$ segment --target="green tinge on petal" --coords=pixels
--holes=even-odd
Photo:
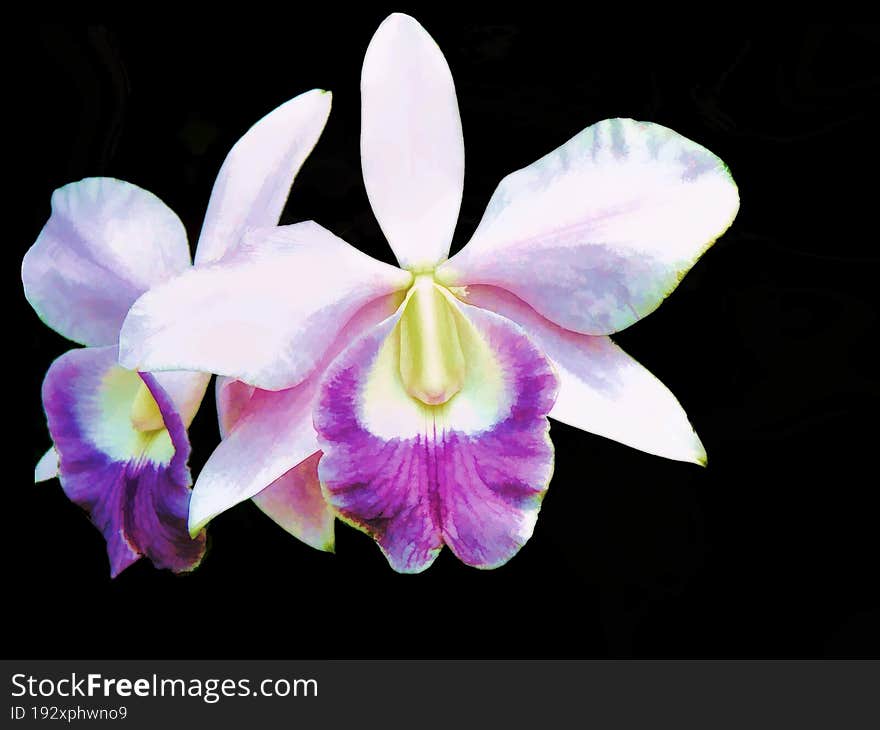
[[[465,377],[465,361],[455,317],[450,305],[429,274],[416,277],[411,294],[400,321],[400,374],[407,392],[427,405],[438,405],[448,401],[461,390]]]

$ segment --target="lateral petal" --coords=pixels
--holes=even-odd
[[[188,268],[191,264],[185,230],[179,219],[158,197],[132,184],[112,178],[87,178],[58,188],[52,195],[52,213],[36,241],[25,254],[22,264],[22,279],[26,298],[43,321],[66,338],[90,346],[102,346],[116,343],[121,325],[130,306],[148,288]]]
[[[193,269],[145,294],[133,305],[120,333],[120,363],[139,370],[194,370],[233,377],[265,389],[280,390],[300,383],[313,371],[344,326],[366,303],[387,294],[407,288],[412,279],[409,273],[370,258],[311,221],[277,228],[252,230],[221,262]]]
[[[724,163],[705,148],[660,125],[613,118],[593,125],[537,162],[506,177],[497,188],[471,242],[436,271],[437,280],[448,286],[487,284],[507,289],[559,326],[585,334],[602,335],[621,330],[656,309],[705,250],[730,226],[739,208],[738,191]]]
[[[256,505],[277,524],[298,539],[310,546],[320,550],[333,552],[335,515],[323,497],[317,473],[317,464],[321,454],[317,451],[275,480],[252,498]],[[216,391],[218,415],[222,434],[224,439],[240,420],[253,396],[258,390],[239,381],[227,378],[218,378]]]

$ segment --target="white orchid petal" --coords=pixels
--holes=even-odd
[[[446,258],[457,220],[462,196],[464,173],[464,149],[460,116],[451,73],[441,50],[421,25],[409,16],[396,13],[387,18],[376,32],[367,50],[361,78],[362,110],[361,155],[365,185],[375,215],[401,266],[409,270],[430,269]]]
[[[258,121],[233,147],[226,157],[214,185],[196,251],[195,262],[200,265],[218,260],[241,240],[247,228],[276,225],[280,217],[295,177],[320,137],[330,112],[332,96],[329,92],[315,89],[289,100]]]
[[[560,384],[559,394],[550,416],[564,423],[658,456],[706,465],[706,452],[677,399],[657,378],[605,336],[584,335],[565,330],[544,318],[523,302],[504,290],[485,286],[468,287],[466,301],[500,314],[519,324],[556,367]]]
[[[120,337],[120,363],[141,370],[195,370],[233,377],[265,389],[278,390],[298,384],[312,372],[347,322],[368,302],[410,286],[411,274],[368,257],[313,222],[249,232],[244,242],[216,264],[196,268],[147,293],[136,302],[125,321]]]
[[[196,534],[215,516],[235,505],[256,495],[284,474],[318,450],[317,439],[312,423],[311,410],[316,388],[316,379],[312,378],[295,387],[280,392],[256,391],[235,427],[217,447],[203,468],[194,487],[190,504],[189,527],[191,534]]]
[[[152,375],[171,399],[182,421],[185,428],[189,427],[199,408],[211,377],[209,373],[185,371],[152,372]]]
[[[471,242],[437,270],[437,279],[448,286],[483,284],[499,286],[518,296],[546,317],[566,329],[599,336],[621,330],[656,309],[705,250],[729,227],[739,207],[738,190],[723,162],[701,146],[662,126],[625,119],[612,119],[595,124],[537,162],[505,178],[498,187]]]
[[[34,480],[37,483],[50,480],[58,476],[59,461],[57,452],[52,445],[40,459],[35,467]]]
[[[158,197],[134,185],[112,178],[88,178],[59,188],[52,194],[52,215],[22,261],[22,278],[26,298],[47,325],[69,339],[90,346],[115,345],[124,318],[131,304],[147,289],[188,268],[191,264],[185,229],[179,219]]]

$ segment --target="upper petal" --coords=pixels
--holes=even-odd
[[[214,184],[195,255],[196,265],[216,261],[241,240],[246,228],[271,226],[278,222],[295,176],[317,142],[329,116],[332,97],[331,92],[315,89],[289,100],[258,121],[233,147],[226,157]]]
[[[47,373],[41,393],[50,431],[57,453],[60,482],[69,499],[84,508],[106,539],[113,576],[144,554],[158,567],[179,571],[190,570],[199,563],[206,547],[204,533],[191,540],[186,529],[190,477],[187,463],[189,448],[185,428],[169,397],[149,374],[139,374],[117,366],[115,347],[74,349],[55,360]],[[132,421],[132,406],[146,388],[160,417],[158,429],[146,431],[136,429]]]
[[[464,173],[464,149],[460,116],[452,76],[441,50],[420,24],[409,16],[395,12],[381,24],[367,49],[361,77],[362,109],[361,158],[366,189],[375,215],[401,266],[410,270],[430,269],[447,257],[461,203]]]
[[[130,306],[148,288],[191,266],[185,230],[177,216],[156,196],[132,184],[111,178],[87,178],[58,188],[52,195],[50,218],[22,261],[22,278],[26,298],[43,321],[68,339],[91,346],[115,344],[123,321]]]
[[[429,567],[445,543],[466,564],[484,568],[496,567],[511,558],[530,537],[554,464],[546,417],[556,396],[556,380],[551,366],[517,325],[493,313],[451,301],[459,329],[459,336],[467,367],[462,389],[443,405],[428,405],[408,395],[400,373],[400,312],[374,328],[342,353],[327,370],[313,416],[323,454],[317,467],[327,499],[345,520],[374,537],[395,570],[416,573]]]
[[[467,289],[466,301],[499,313],[520,325],[556,367],[560,385],[559,394],[550,416],[562,422],[662,457],[706,465],[706,453],[684,410],[675,397],[655,376],[605,336],[583,335],[562,329],[504,290],[486,286],[474,286]]]
[[[732,223],[739,206],[738,191],[724,163],[703,147],[662,126],[625,119],[611,119],[595,124],[537,162],[506,177],[497,188],[475,234],[466,247],[438,269],[436,278],[447,285],[488,284],[506,288],[556,324],[586,334],[604,335],[624,328],[653,311],[707,248]]]
[[[365,304],[382,296],[408,287],[412,275],[364,255],[312,221],[291,226],[252,230],[242,244],[217,263],[194,269],[148,292],[133,305],[120,334],[120,363],[141,370],[196,370],[230,376],[263,388],[277,390],[298,384],[312,372],[347,321]]]

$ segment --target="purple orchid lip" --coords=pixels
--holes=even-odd
[[[116,364],[115,347],[74,349],[55,359],[43,383],[43,401],[48,424],[59,458],[59,475],[64,494],[86,511],[105,538],[113,577],[144,555],[157,567],[182,572],[197,567],[205,551],[205,534],[190,540],[186,527],[191,482],[187,461],[190,450],[185,428],[168,395],[151,375],[126,371]],[[161,413],[164,428],[140,433],[130,421],[131,406],[143,383]]]
[[[326,498],[343,519],[375,538],[395,571],[421,572],[431,565],[445,543],[468,566],[494,568],[509,560],[531,535],[553,468],[553,452],[546,415],[553,406],[558,386],[553,368],[516,325],[495,314],[460,304],[459,324],[469,368],[462,390],[446,404],[431,407],[412,399],[406,392],[395,363],[400,354],[398,314],[379,325],[345,351],[326,372],[315,411],[315,424],[324,455],[317,466]],[[409,403],[411,414],[395,412],[385,420],[386,399],[371,402],[371,383],[376,377],[397,390],[400,403]],[[504,396],[492,404],[482,401],[481,380],[497,377]],[[378,431],[395,427],[402,433],[397,438]],[[482,352],[487,362],[478,361],[480,348],[489,345],[492,353]]]

